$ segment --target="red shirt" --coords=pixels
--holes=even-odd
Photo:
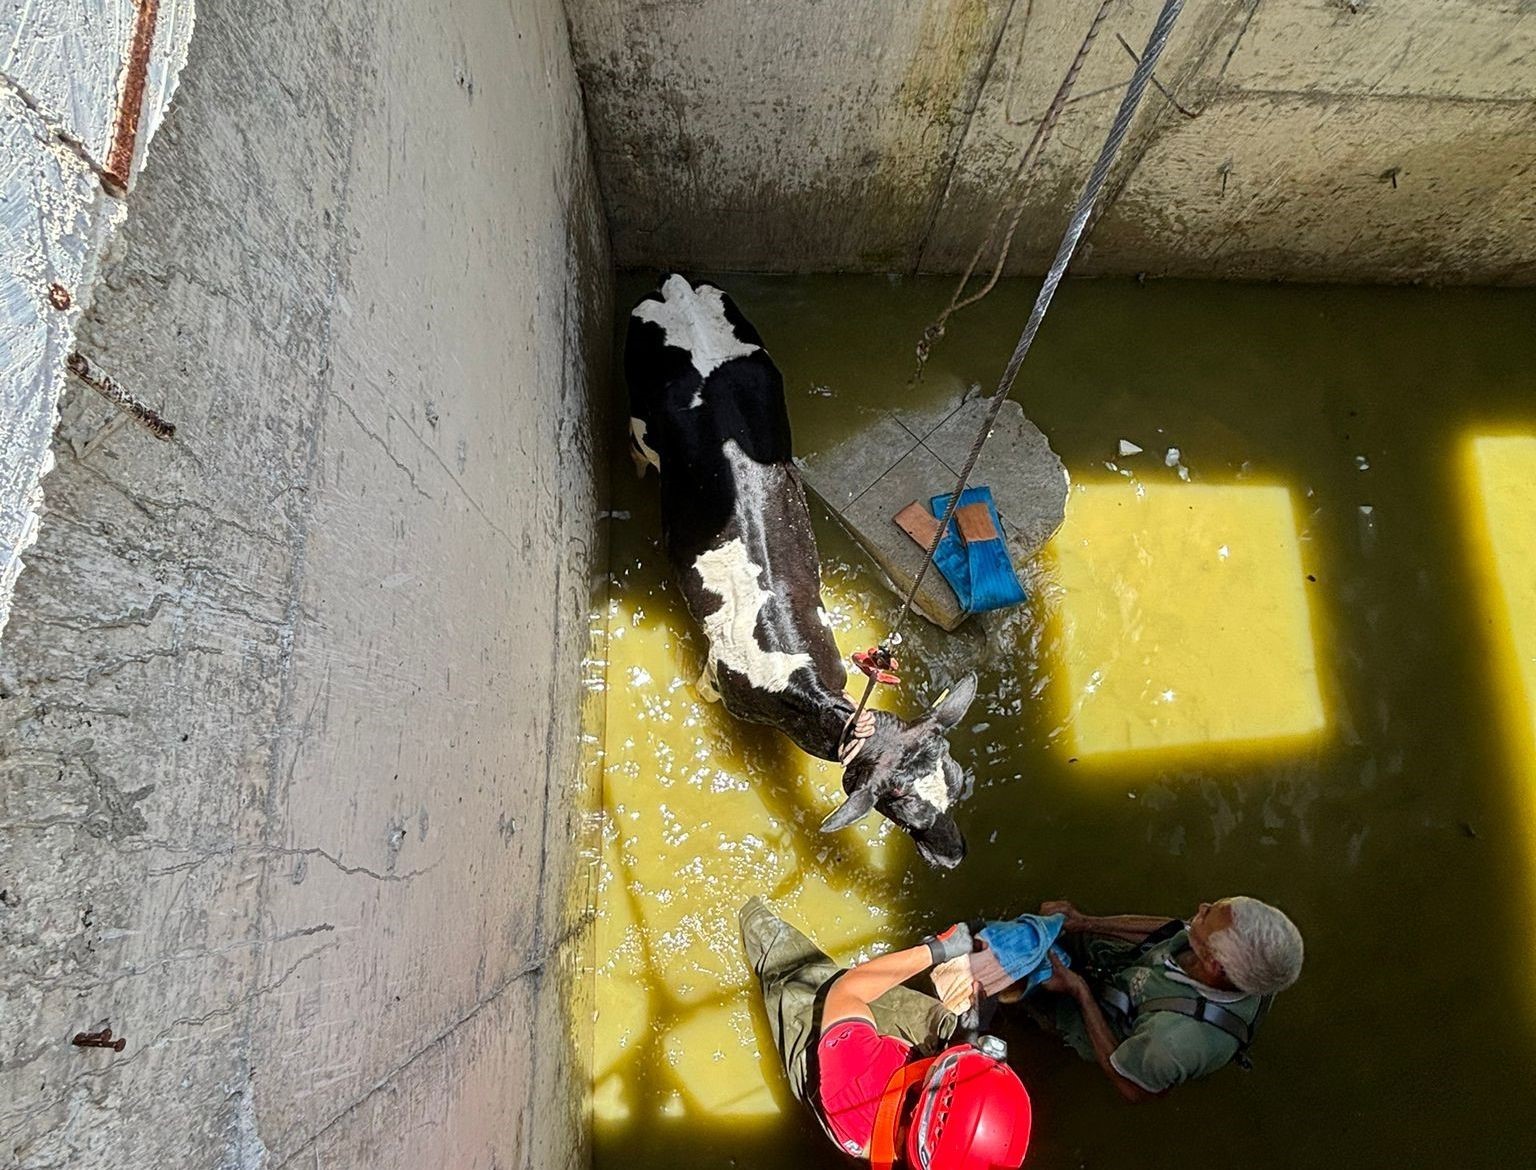
[[[881,1096],[894,1073],[915,1055],[915,1050],[898,1037],[880,1035],[869,1021],[862,1019],[843,1019],[824,1029],[818,1043],[819,1090],[822,1112],[841,1147],[854,1156],[866,1156],[872,1137]]]

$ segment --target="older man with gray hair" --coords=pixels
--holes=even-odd
[[[1088,916],[1066,901],[1045,902],[1041,915],[1064,915],[1063,938],[1071,965],[1051,957],[1052,975],[1026,1004],[1036,1019],[1062,1036],[1082,1056],[1096,1061],[1123,1097],[1136,1103],[1158,1097],[1185,1081],[1208,1075],[1235,1059],[1246,1066],[1248,1046],[1274,995],[1296,981],[1303,962],[1303,941],[1294,923],[1277,908],[1241,895],[1203,904],[1188,922],[1144,915]],[[1020,996],[1003,992],[1004,1002]]]

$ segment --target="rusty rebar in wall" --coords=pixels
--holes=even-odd
[[[66,364],[70,372],[128,414],[158,439],[169,440],[174,437],[176,428],[135,397],[108,375],[96,368],[92,362],[82,354],[76,352],[67,357]]]
[[[110,148],[104,169],[106,180],[126,193],[131,176],[150,60],[153,50],[158,14],[158,0],[137,0],[138,13],[125,69],[124,81]]]

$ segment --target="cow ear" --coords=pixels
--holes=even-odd
[[[820,831],[827,833],[838,831],[852,825],[871,811],[875,802],[875,793],[873,785],[866,784],[849,795],[841,805],[824,819],[820,826]]]
[[[958,724],[976,697],[977,687],[977,678],[974,672],[969,672],[944,692],[930,712],[929,718],[939,726],[947,730]]]
[[[955,821],[945,813],[940,813],[928,828],[920,830],[912,830],[911,835],[920,855],[931,865],[947,869],[955,868],[966,856],[967,846],[964,838]]]

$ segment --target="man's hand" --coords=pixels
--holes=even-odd
[[[875,728],[875,718],[873,712],[866,709],[859,716],[850,733],[846,724],[844,730],[845,739],[839,749],[839,762],[846,767],[858,754],[864,745],[864,741],[873,735]]]
[[[972,975],[968,954],[949,961],[932,969],[931,978],[941,1001],[948,1010],[958,1017],[974,1008],[983,993],[981,986]]]
[[[968,925],[964,923],[956,923],[945,930],[924,939],[935,966],[979,949]]]
[[[1065,915],[1064,933],[1073,934],[1087,932],[1091,924],[1089,918],[1081,913],[1071,901],[1058,900],[1042,902],[1039,913],[1046,916],[1060,914]]]
[[[1077,972],[1062,964],[1053,951],[1047,953],[1052,969],[1052,976],[1040,985],[1045,990],[1079,998],[1089,993],[1086,981]]]

